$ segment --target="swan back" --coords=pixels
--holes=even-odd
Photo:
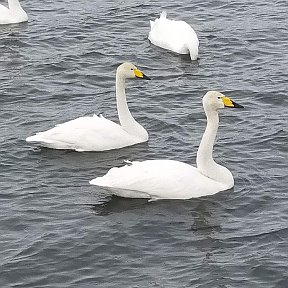
[[[163,11],[158,19],[154,21],[150,21],[151,29],[149,33],[148,38],[153,44],[162,48],[167,49],[180,54],[190,54],[191,60],[196,60],[198,56],[198,49],[199,43],[198,38],[195,32],[191,26],[184,21],[179,21],[167,19],[167,14]]]

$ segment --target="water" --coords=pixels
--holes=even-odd
[[[27,24],[0,26],[0,78],[1,120],[0,147],[1,154],[0,235],[0,287],[216,287],[288,287],[288,265],[287,126],[288,103],[287,92],[288,41],[286,1],[180,1],[168,3],[163,1],[66,1],[22,1],[31,20]],[[234,173],[235,188],[210,197],[182,201],[161,201],[150,203],[144,200],[108,197],[103,189],[88,185],[88,181],[107,172],[110,167],[123,165],[123,160],[160,159],[173,159],[194,164],[197,149],[206,123],[200,99],[207,90],[220,90],[245,107],[244,111],[226,109],[221,112],[221,123],[214,155],[216,160],[229,168]],[[129,81],[127,95],[131,111],[135,117],[150,133],[149,143],[103,153],[81,153],[37,148],[25,142],[27,136],[79,116],[102,112],[108,119],[117,120],[114,87],[116,66],[126,60],[132,61],[146,74],[151,77],[151,81]],[[151,45],[147,39],[150,19],[157,17],[164,8],[170,17],[185,20],[197,31],[200,42],[200,61],[191,63],[188,56],[179,56]]]

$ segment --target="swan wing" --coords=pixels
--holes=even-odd
[[[112,193],[123,197],[161,199],[186,199],[214,194],[225,189],[221,184],[211,179],[206,177],[197,170],[197,168],[182,162],[171,160],[147,160],[140,162],[136,161],[119,168],[115,167],[109,170],[107,174],[102,177],[96,178],[90,181],[90,184],[105,187],[111,188]]]
[[[49,130],[37,133],[37,134],[26,139],[27,142],[36,142],[47,147],[57,149],[70,149],[78,151],[102,151],[120,148],[129,145],[137,144],[137,139],[131,135],[130,135],[119,125],[101,116],[94,115],[93,117],[87,117],[89,116],[82,117],[60,124]]]

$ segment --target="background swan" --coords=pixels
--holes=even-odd
[[[37,133],[37,134],[26,139],[27,142],[35,142],[45,147],[57,149],[70,149],[78,151],[102,151],[120,148],[147,141],[148,139],[148,133],[133,117],[130,112],[127,104],[125,92],[125,80],[128,78],[132,78],[151,79],[146,76],[131,63],[126,62],[122,64],[117,68],[116,77],[116,97],[119,120],[121,124],[121,126],[105,118],[101,115],[99,116],[95,115],[91,117],[81,117],[56,126],[48,131]]]
[[[8,0],[8,8],[0,4],[0,24],[10,24],[24,22],[28,21],[28,17],[26,13],[22,8],[18,0]]]
[[[162,48],[167,49],[180,54],[190,54],[191,60],[196,60],[198,56],[198,51],[199,43],[198,38],[194,30],[190,25],[183,21],[170,20],[166,18],[167,12],[163,11],[158,19],[155,19],[155,21],[150,21],[151,29],[149,33],[148,38],[151,42],[153,44]]]
[[[125,166],[118,168],[117,167],[110,169],[106,175],[91,180],[90,184],[111,188],[114,194],[124,197],[139,198],[162,199],[186,199],[214,194],[220,191],[234,187],[234,180],[232,174],[227,168],[220,165],[215,162],[212,157],[213,147],[219,123],[218,109],[226,107],[237,108],[243,108],[243,107],[217,91],[208,91],[203,98],[203,104],[207,119],[207,126],[202,138],[197,154],[197,168],[182,162],[171,160],[149,160],[141,162],[136,161],[129,163]]]

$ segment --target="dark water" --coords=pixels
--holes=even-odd
[[[228,287],[288,287],[288,254],[287,133],[288,97],[287,92],[288,42],[286,1],[176,1],[169,3],[162,1],[50,1],[22,0],[22,4],[30,17],[30,23],[0,27],[0,125],[1,177],[0,212],[0,287]],[[120,166],[125,159],[135,160],[160,158],[175,159],[194,164],[197,148],[205,127],[205,119],[200,99],[207,90],[220,90],[245,107],[245,111],[221,110],[221,124],[215,149],[215,159],[226,166],[234,173],[235,188],[210,197],[183,201],[165,201],[153,202],[107,197],[103,189],[88,185],[88,180],[104,174],[111,166]],[[127,92],[130,108],[135,117],[150,133],[149,143],[105,153],[82,153],[35,148],[24,141],[27,136],[79,116],[102,112],[108,119],[117,120],[114,87],[116,66],[129,59],[154,80],[149,82],[131,81]],[[149,21],[157,16],[164,8],[170,17],[186,20],[197,32],[200,42],[200,60],[192,63],[187,56],[179,56],[151,45],[148,41]]]

